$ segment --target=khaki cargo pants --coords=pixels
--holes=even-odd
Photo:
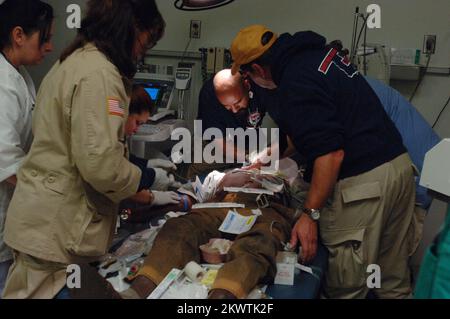
[[[9,271],[6,285],[3,294],[3,299],[53,299],[66,284],[66,273],[67,265],[52,262],[39,259],[14,250],[14,262]]]
[[[262,209],[263,215],[258,217],[257,221],[251,230],[236,237],[227,257],[225,265],[220,269],[212,289],[223,289],[228,291],[239,298],[245,298],[256,285],[263,282],[268,283],[272,281],[276,273],[276,255],[282,248],[281,242],[289,241],[291,228],[289,222],[273,208]],[[146,277],[156,284],[160,283],[173,268],[183,269],[188,262],[195,261],[199,263],[201,258],[199,246],[206,243],[212,238],[220,238],[223,234],[218,230],[230,209],[202,209],[194,210],[188,215],[170,220],[166,223],[156,238],[153,248],[145,260],[144,265],[139,274]],[[243,215],[247,215],[251,213],[250,209],[255,208],[255,196],[240,194],[228,194],[223,201],[245,203],[247,208],[236,210]]]
[[[373,290],[379,298],[407,298],[411,297],[410,271],[408,266],[409,258],[417,247],[418,240],[415,213],[415,190],[413,165],[408,155],[404,154],[389,162],[361,175],[345,179],[338,182],[335,188],[332,206],[323,211],[320,221],[320,233],[322,241],[329,251],[329,265],[324,286],[323,297],[332,298],[365,298],[369,291],[367,280],[374,273],[373,269],[368,272],[369,265],[378,265],[380,269],[381,288]],[[374,279],[368,281],[374,283]]]

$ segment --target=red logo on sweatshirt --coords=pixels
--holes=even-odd
[[[326,75],[329,71],[332,65],[334,65],[348,76],[348,77],[353,78],[356,74],[360,73],[352,67],[350,62],[348,58],[340,56],[336,49],[330,49],[330,50],[324,59],[319,67],[318,71]]]

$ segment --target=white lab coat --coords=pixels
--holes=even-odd
[[[36,96],[35,88],[32,80],[25,68],[21,67],[18,72],[0,53],[0,263],[12,259],[12,254],[10,250],[3,242],[3,237],[6,214],[14,189],[11,185],[6,182],[6,179],[16,174],[21,163],[30,148],[32,140],[31,121],[32,123],[32,111],[34,107]]]

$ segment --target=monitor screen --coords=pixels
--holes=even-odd
[[[145,90],[149,95],[153,101],[156,101],[157,99],[159,94],[160,88],[151,87],[149,88],[145,88]]]

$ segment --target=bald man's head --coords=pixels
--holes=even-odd
[[[249,97],[248,92],[248,88],[246,88],[243,77],[238,73],[232,76],[231,69],[226,69],[217,73],[214,79],[214,89],[217,97],[219,101],[227,110],[237,113],[241,110],[248,107],[248,103]]]

